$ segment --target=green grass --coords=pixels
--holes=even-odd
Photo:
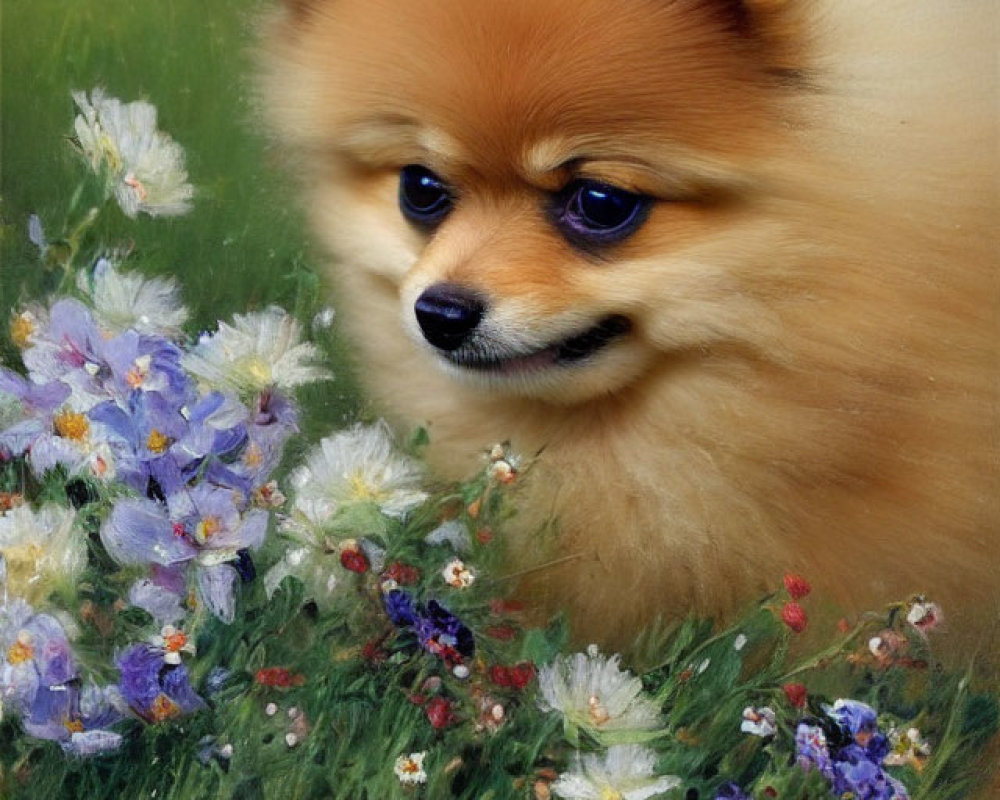
[[[151,274],[172,274],[178,279],[193,313],[192,334],[232,315],[277,302],[307,323],[326,300],[316,269],[322,258],[311,247],[294,190],[282,174],[279,154],[269,147],[253,108],[253,56],[256,22],[266,4],[258,0],[2,0],[0,49],[0,308],[5,312],[21,300],[40,296],[46,277],[26,232],[29,214],[39,213],[51,238],[63,227],[69,198],[83,174],[83,166],[66,142],[76,112],[69,92],[101,86],[124,101],[145,99],[159,108],[159,125],[186,149],[188,174],[197,191],[194,211],[182,218],[129,220],[113,207],[100,216],[92,240],[108,245],[135,243],[131,263]],[[358,404],[345,348],[328,332],[317,337],[339,379],[304,392],[304,435],[312,438],[354,416]],[[0,355],[9,361],[13,351],[5,340]]]

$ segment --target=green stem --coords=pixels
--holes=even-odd
[[[871,622],[881,619],[880,615],[869,613],[862,617],[853,630],[840,642],[807,659],[787,672],[778,679],[779,683],[785,683],[791,678],[804,672],[812,670],[843,652],[850,645],[866,630]]]

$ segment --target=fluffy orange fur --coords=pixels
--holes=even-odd
[[[512,570],[527,570],[524,588],[570,612],[584,635],[620,644],[654,615],[728,611],[794,570],[851,610],[925,591],[951,611],[952,631],[986,631],[1000,609],[998,434],[998,169],[996,3],[825,0],[298,0],[272,22],[263,74],[266,106],[282,141],[299,156],[314,228],[331,253],[335,296],[372,399],[400,427],[428,425],[432,465],[448,478],[466,475],[494,440],[541,457],[522,489]],[[492,335],[524,349],[558,341],[612,313],[629,318],[632,329],[583,363],[484,375],[448,365],[420,336],[412,305],[423,289],[445,280],[487,296]],[[648,220],[631,238],[597,253],[581,252],[565,241],[543,212],[547,196],[581,175],[657,198]],[[412,227],[397,208],[398,171],[406,164],[425,164],[455,189],[455,209],[432,235]]]

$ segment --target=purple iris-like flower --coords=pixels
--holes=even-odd
[[[796,732],[796,760],[800,767],[807,771],[811,769],[817,769],[828,778],[832,776],[832,760],[824,731],[821,727],[802,722],[798,726]]]
[[[728,782],[719,788],[716,793],[715,800],[750,800],[750,797],[740,788],[738,784],[732,782]]]
[[[108,396],[103,381],[111,374],[103,354],[105,342],[88,308],[77,300],[63,299],[56,302],[49,311],[49,322],[45,329],[38,334],[36,343],[23,351],[22,358],[33,381],[40,384],[60,379],[72,388],[71,405],[78,410],[85,410]]]
[[[824,711],[855,739],[861,736],[873,735],[877,731],[877,716],[875,711],[869,706],[861,702],[847,699],[838,699],[833,706],[825,706]]]
[[[162,649],[149,644],[136,644],[119,657],[117,664],[121,674],[119,688],[126,702],[140,717],[150,722],[158,722],[192,712],[205,707],[204,702],[191,687],[187,671],[183,664],[175,665],[165,663]]]
[[[195,395],[194,383],[180,365],[181,351],[174,343],[163,337],[141,334],[133,330],[129,330],[107,341],[102,350],[102,354],[109,368],[106,384],[111,394],[122,400],[129,398],[134,392],[157,392],[178,410]]]
[[[56,687],[44,687],[40,689],[23,720],[24,729],[29,735],[39,738],[58,741],[67,753],[82,756],[89,756],[114,750],[121,745],[122,735],[106,729],[124,718],[121,708],[123,703],[116,688],[89,685],[81,689],[74,683]]]
[[[259,509],[243,510],[243,495],[231,489],[200,484],[192,488],[169,496],[167,509],[160,503],[142,499],[126,499],[117,503],[101,530],[102,541],[111,556],[122,564],[154,564],[166,569],[176,583],[176,568],[186,564],[188,576],[192,570],[200,598],[219,619],[231,623],[235,613],[235,586],[239,576],[232,563],[240,561],[240,551],[259,547],[265,538],[268,519],[267,513]],[[164,580],[156,583],[165,590],[170,588]]]
[[[411,596],[406,592],[399,590],[393,590],[386,593],[383,597],[383,605],[390,620],[396,627],[407,627],[413,625],[416,619],[416,612]]]
[[[271,390],[258,396],[255,407],[251,412],[247,430],[248,440],[237,467],[240,474],[245,476],[252,488],[258,488],[265,483],[280,461],[284,446],[290,436],[298,432],[297,412],[293,403],[283,395]]]
[[[848,745],[837,753],[833,767],[832,784],[833,791],[838,797],[849,796],[858,800],[905,800],[908,796],[903,785],[886,774],[879,764],[871,760],[865,748],[858,745]]]
[[[60,623],[53,617],[46,614],[36,614],[30,606],[22,601],[16,600],[3,607],[0,616],[0,653],[4,657],[0,664],[0,698],[19,713],[27,714],[34,705],[40,692],[65,691],[67,685],[76,679],[77,670],[67,637]]]
[[[442,658],[450,665],[458,664],[474,655],[475,645],[472,633],[458,618],[433,599],[425,605],[416,606],[408,593],[397,589],[387,592],[383,597],[383,604],[387,614],[395,626],[403,628],[412,628],[424,649]]]

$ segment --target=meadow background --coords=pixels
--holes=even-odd
[[[29,215],[39,214],[52,241],[64,226],[68,200],[86,170],[67,142],[76,112],[70,92],[101,86],[124,102],[143,99],[159,108],[159,125],[186,150],[189,178],[196,188],[194,211],[180,218],[128,220],[113,203],[99,218],[91,240],[107,243],[136,243],[137,249],[127,263],[149,274],[174,275],[192,312],[189,331],[214,328],[216,321],[277,303],[307,325],[328,302],[318,274],[321,256],[311,247],[293,186],[283,173],[280,154],[270,145],[255,106],[252,74],[259,18],[272,3],[259,0],[1,0],[0,5],[0,307],[5,313],[23,299],[41,297],[48,277],[26,232]],[[299,396],[304,409],[301,442],[311,441],[358,416],[359,406],[348,355],[336,337],[336,326],[312,334],[326,354],[337,380],[305,388]],[[0,343],[0,359],[10,364],[15,355],[4,323]]]

